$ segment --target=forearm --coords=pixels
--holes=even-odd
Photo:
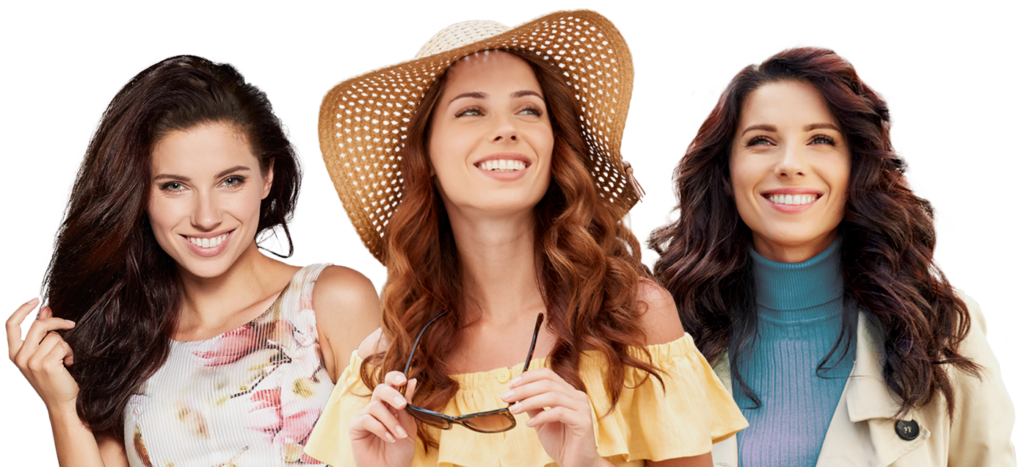
[[[106,465],[101,455],[99,445],[93,433],[78,417],[75,408],[71,407],[55,408],[48,411],[53,434],[58,461],[61,467],[115,467],[112,465]]]

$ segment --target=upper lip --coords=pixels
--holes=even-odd
[[[763,196],[777,195],[797,195],[812,194],[819,197],[823,195],[824,191],[806,187],[783,187],[763,191],[759,194]]]
[[[205,233],[189,234],[180,234],[183,236],[190,238],[214,238],[231,232],[236,229],[225,229],[223,230]]]
[[[515,160],[524,162],[527,168],[533,164],[528,157],[523,154],[514,152],[499,152],[501,153],[496,153],[485,156],[473,162],[473,166],[478,166],[483,162],[491,160]]]

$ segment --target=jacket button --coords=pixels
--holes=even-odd
[[[920,432],[919,426],[916,421],[912,420],[908,421],[897,421],[895,425],[895,430],[898,436],[902,439],[908,441],[914,440],[919,436]]]

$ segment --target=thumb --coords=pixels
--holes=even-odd
[[[64,366],[67,367],[73,365],[74,361],[74,354],[72,349],[70,345],[63,341],[62,342],[62,346],[64,347],[65,353],[64,362]]]

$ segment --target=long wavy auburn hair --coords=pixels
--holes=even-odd
[[[747,66],[732,80],[674,171],[679,219],[652,232],[648,245],[661,255],[654,268],[654,275],[673,295],[685,328],[691,333],[700,351],[713,363],[727,351],[733,372],[744,394],[760,406],[758,397],[734,369],[744,364],[756,335],[757,322],[750,250],[752,244],[751,231],[740,218],[731,191],[729,160],[744,103],[750,94],[764,84],[789,80],[809,83],[821,94],[850,147],[852,165],[844,217],[839,225],[845,302],[858,305],[844,307],[843,333],[818,367],[819,376],[834,353],[849,351],[850,339],[855,339],[858,306],[881,335],[882,371],[887,387],[902,400],[898,417],[929,401],[937,394],[944,396],[949,414],[954,414],[953,390],[946,368],[950,366],[978,377],[979,367],[956,350],[969,332],[970,321],[966,307],[932,259],[936,240],[931,203],[913,194],[904,175],[906,163],[894,153],[889,134],[889,110],[884,100],[860,80],[852,65],[829,49],[799,48],[782,51],[759,65]]]
[[[301,174],[295,154],[265,94],[245,80],[233,67],[193,56],[174,56],[151,66],[128,82],[110,102],[90,143],[75,181],[46,275],[45,294],[55,316],[75,321],[76,327],[62,335],[74,351],[75,363],[67,368],[79,385],[77,413],[93,432],[119,437],[123,431],[123,411],[131,395],[165,362],[181,304],[183,292],[174,260],[157,244],[147,214],[151,180],[151,152],[155,144],[170,132],[189,129],[204,123],[219,122],[233,125],[244,135],[265,174],[273,160],[274,180],[269,195],[261,202],[257,239],[280,226],[288,240],[290,255],[293,250],[287,224],[297,199]]]
[[[636,298],[640,279],[650,277],[640,260],[640,243],[610,210],[609,202],[600,197],[584,163],[588,154],[573,93],[561,75],[550,64],[528,53],[515,50],[502,50],[528,62],[542,87],[554,135],[550,188],[535,208],[535,255],[538,279],[547,310],[546,326],[557,338],[548,361],[552,370],[575,388],[586,391],[578,372],[583,350],[599,351],[607,360],[605,383],[614,405],[623,390],[627,364],[661,380],[645,347],[645,334],[638,317],[647,307]],[[414,404],[439,411],[458,390],[458,383],[449,376],[448,358],[465,324],[463,284],[458,252],[445,208],[431,178],[427,146],[432,112],[445,87],[446,73],[430,87],[410,123],[408,138],[402,151],[401,170],[405,178],[402,202],[387,226],[385,255],[388,277],[382,293],[382,331],[388,349],[366,359],[360,369],[362,381],[371,388],[381,383],[387,371],[402,371],[416,335],[429,320],[445,310],[453,311],[433,324],[425,333],[411,372],[419,380]],[[417,430],[427,449],[438,445],[421,424]]]

